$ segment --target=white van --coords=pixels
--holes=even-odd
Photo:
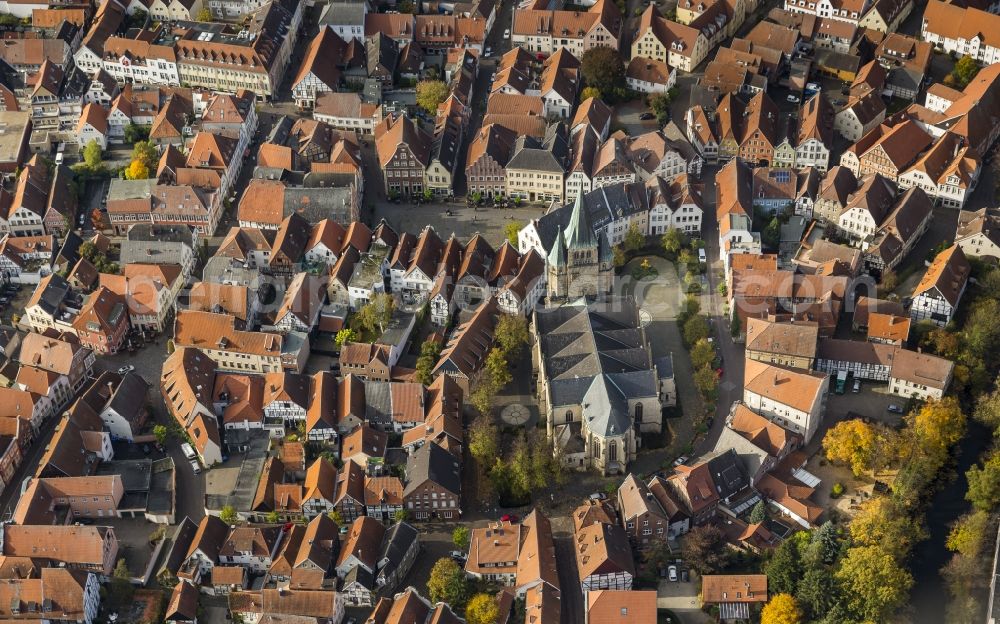
[[[708,262],[707,261],[707,257],[704,248],[699,248],[698,250],[698,254],[699,262],[703,264]]]
[[[197,455],[192,446],[188,443],[181,443],[181,449],[185,457],[189,460],[196,459]]]

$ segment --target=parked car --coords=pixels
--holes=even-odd
[[[812,82],[806,83],[805,89],[808,91],[819,92],[823,89],[821,87],[818,83]]]
[[[488,58],[492,55],[492,50],[491,46],[487,46],[484,51],[483,57]]]
[[[896,404],[890,404],[887,408],[888,411],[892,413],[901,414],[903,413],[903,408],[900,406]]]
[[[651,120],[655,118],[655,114],[648,112],[643,112],[639,117],[639,119],[644,121]]]
[[[509,522],[515,524],[519,522],[519,517],[515,514],[505,514],[499,519],[503,522]]]
[[[607,494],[602,492],[593,493],[588,496],[589,500],[600,501],[606,500],[608,498]]]
[[[464,562],[467,558],[464,552],[456,550],[449,552],[449,557],[455,560]]]
[[[196,459],[192,459],[189,463],[190,463],[192,469],[195,475],[197,475],[201,473],[201,467],[200,465]]]
[[[860,379],[856,378],[855,378],[852,390],[853,393],[859,393],[861,389],[861,383]]]
[[[689,582],[689,573],[688,569],[683,569],[681,572],[681,580],[684,582]]]
[[[798,103],[800,100],[800,98],[792,94],[790,94],[786,97],[786,101],[792,103]]]
[[[508,29],[505,29],[503,37],[505,38],[503,39],[510,39],[511,35],[511,31],[508,27]]]
[[[671,565],[668,569],[668,579],[673,582],[678,581],[678,571],[676,565]]]
[[[673,462],[673,466],[679,466],[685,463],[689,458],[686,456],[680,456]]]
[[[135,367],[132,365],[126,365],[119,368],[117,372],[120,375],[124,375],[131,372],[135,371]]]

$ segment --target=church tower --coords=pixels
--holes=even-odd
[[[566,289],[567,251],[561,225],[560,224],[552,248],[547,258],[547,297],[551,300],[560,300],[566,297]]]

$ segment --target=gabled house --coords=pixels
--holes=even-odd
[[[938,254],[914,290],[909,313],[914,322],[928,320],[939,326],[944,327],[951,321],[967,285],[970,273],[970,266],[961,247],[953,245]]]
[[[461,486],[462,482],[460,459],[435,443],[427,443],[408,455],[406,469],[406,487],[402,494],[404,507],[418,520],[437,518],[447,520],[454,519],[461,516]]]
[[[385,192],[390,195],[420,195],[426,187],[425,174],[430,162],[432,139],[406,116],[399,116],[394,119],[391,115],[375,127],[376,150],[384,172]]]

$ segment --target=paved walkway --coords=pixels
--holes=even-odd
[[[641,308],[650,314],[652,321],[647,328],[647,335],[651,345],[654,359],[669,354],[673,355],[674,375],[682,417],[665,420],[664,424],[671,429],[671,442],[666,448],[640,452],[638,458],[630,467],[633,472],[644,475],[658,470],[684,452],[694,438],[694,423],[703,412],[703,403],[693,383],[693,371],[688,352],[684,346],[676,319],[679,306],[684,296],[674,264],[660,257],[650,256],[645,258],[636,258],[624,267],[622,274],[625,278],[624,292],[634,296]],[[640,263],[647,258],[651,266],[657,270],[658,276],[653,280],[630,283],[632,269]]]

